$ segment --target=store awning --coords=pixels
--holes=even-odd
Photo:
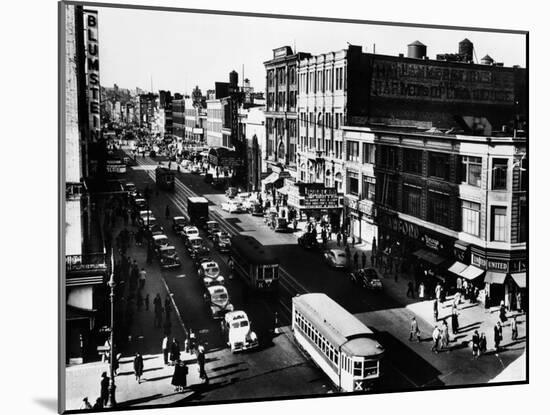
[[[260,182],[265,185],[273,183],[277,180],[279,179],[279,174],[274,172],[269,175],[264,179]]]
[[[520,288],[526,288],[526,279],[527,279],[525,271],[520,273],[512,273],[511,275],[513,279]]]
[[[457,261],[448,269],[450,272],[460,276],[460,273],[465,270],[468,266],[459,261]]]
[[[484,270],[481,269],[472,265],[469,265],[468,267],[463,270],[460,274],[460,276],[469,280],[473,280],[483,274]]]
[[[415,252],[414,251],[414,255],[421,259],[422,259],[434,265],[438,265],[445,261],[446,260],[442,257],[438,255],[424,249],[421,249]]]
[[[492,284],[503,284],[507,274],[503,273],[495,272],[491,271],[487,271],[484,281],[484,282]]]

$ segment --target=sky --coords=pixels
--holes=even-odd
[[[471,30],[463,31],[441,29],[293,20],[268,18],[198,14],[194,13],[106,8],[98,7],[99,15],[100,73],[102,86],[112,87],[115,82],[119,87],[133,89],[137,87],[149,91],[167,90],[189,94],[196,84],[204,92],[208,89],[213,89],[215,81],[228,81],[229,74],[233,69],[239,73],[239,85],[242,81],[243,64],[245,78],[249,78],[254,89],[261,92],[265,86],[265,70],[263,62],[272,58],[272,50],[281,46],[290,46],[295,50],[317,54],[345,49],[348,43],[362,46],[364,52],[373,52],[374,44],[376,53],[390,55],[407,54],[407,45],[417,39],[427,46],[427,56],[434,59],[438,53],[457,53],[459,41],[467,38],[474,43],[474,54],[478,61],[487,54],[507,66],[518,65],[525,67],[526,61],[525,35],[483,32]]]

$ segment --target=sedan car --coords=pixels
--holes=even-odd
[[[171,268],[177,268],[181,266],[181,262],[176,251],[175,247],[171,246],[163,246],[159,248],[159,257],[160,265],[162,269]]]
[[[209,253],[209,249],[205,244],[202,238],[198,236],[192,236],[188,238],[187,244],[187,248],[189,253],[191,257],[194,257],[207,254]]]
[[[197,227],[193,226],[185,226],[183,230],[182,237],[187,244],[187,242],[190,237],[199,236],[199,231]]]
[[[180,236],[183,234],[184,229],[188,224],[188,222],[186,218],[182,216],[174,216],[172,220],[172,228],[175,233]]]
[[[351,281],[358,284],[364,288],[371,290],[380,290],[383,288],[381,279],[376,269],[372,268],[364,268],[351,272],[349,276]]]
[[[245,212],[244,208],[243,208],[241,203],[231,200],[230,201],[224,202],[221,205],[221,209],[228,212],[229,213],[241,213]]]
[[[212,239],[215,233],[219,232],[220,230],[220,226],[218,222],[214,221],[207,221],[205,224],[206,231],[208,235],[208,238]]]
[[[229,252],[231,245],[230,235],[226,232],[221,231],[214,234],[213,239],[214,247],[220,252]]]
[[[338,249],[332,249],[324,252],[324,258],[327,263],[332,267],[337,268],[344,268],[347,264],[347,259],[345,251]]]
[[[160,248],[170,246],[169,243],[168,239],[166,235],[154,235],[152,238],[153,242],[153,246],[158,256],[159,254],[160,256]]]
[[[213,285],[208,287],[204,297],[205,301],[210,309],[211,314],[214,319],[220,319],[224,318],[225,314],[234,310],[233,306],[230,301],[229,295],[227,290],[225,286],[219,285]]]
[[[147,201],[143,198],[139,198],[139,197],[134,199],[133,203],[137,211],[140,211],[145,209],[147,205]]]
[[[224,285],[224,277],[220,275],[220,269],[217,263],[213,261],[208,262],[204,262],[200,264],[199,272],[199,276],[202,277],[205,287],[208,287],[212,285]]]
[[[155,221],[150,222],[149,226],[144,226],[144,230],[147,236],[147,237],[151,238],[156,235],[164,235],[165,233],[164,228],[160,225],[156,223],[156,219]]]
[[[305,249],[310,250],[314,250],[319,249],[319,242],[317,241],[317,237],[311,232],[307,232],[298,237],[298,244]]]
[[[139,213],[138,219],[137,219],[139,224],[142,225],[146,224],[148,217],[149,219],[154,216],[152,211],[150,210],[140,210]]]

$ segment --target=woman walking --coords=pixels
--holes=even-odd
[[[138,352],[135,357],[133,363],[135,375],[139,385],[141,382],[141,377],[143,373],[143,359],[140,353]]]
[[[174,367],[174,372],[172,378],[171,384],[175,387],[175,392],[182,392],[187,385],[187,378],[188,370],[187,366],[185,362],[178,359]]]

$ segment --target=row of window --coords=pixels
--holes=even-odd
[[[307,337],[316,345],[318,350],[325,355],[325,357],[335,365],[338,366],[339,362],[338,355],[339,357],[339,353],[333,345],[329,343],[326,339],[308,320],[304,318],[298,310],[295,310],[295,325],[301,330],[303,334]]]
[[[277,81],[278,85],[284,85],[288,79],[290,85],[294,85],[296,82],[296,66],[292,66],[288,68],[288,76],[286,67],[278,68],[275,70],[268,70],[268,86],[270,87],[274,86],[275,78]]]
[[[299,79],[299,91],[303,93],[330,92],[345,89],[346,75],[343,67],[335,68],[315,70],[305,73],[300,74]]]
[[[295,120],[290,120],[286,121],[281,118],[266,118],[266,127],[268,135],[272,135],[274,132],[278,136],[282,136],[285,134],[285,130],[288,130],[288,135],[292,138],[296,137],[297,133],[297,128]]]
[[[341,126],[343,126],[345,121],[343,113],[339,113],[319,112],[316,117],[314,112],[309,112],[311,113],[300,112],[299,116],[300,122],[300,126],[304,128],[309,127],[313,128],[315,126],[322,128],[333,129],[339,130]]]

